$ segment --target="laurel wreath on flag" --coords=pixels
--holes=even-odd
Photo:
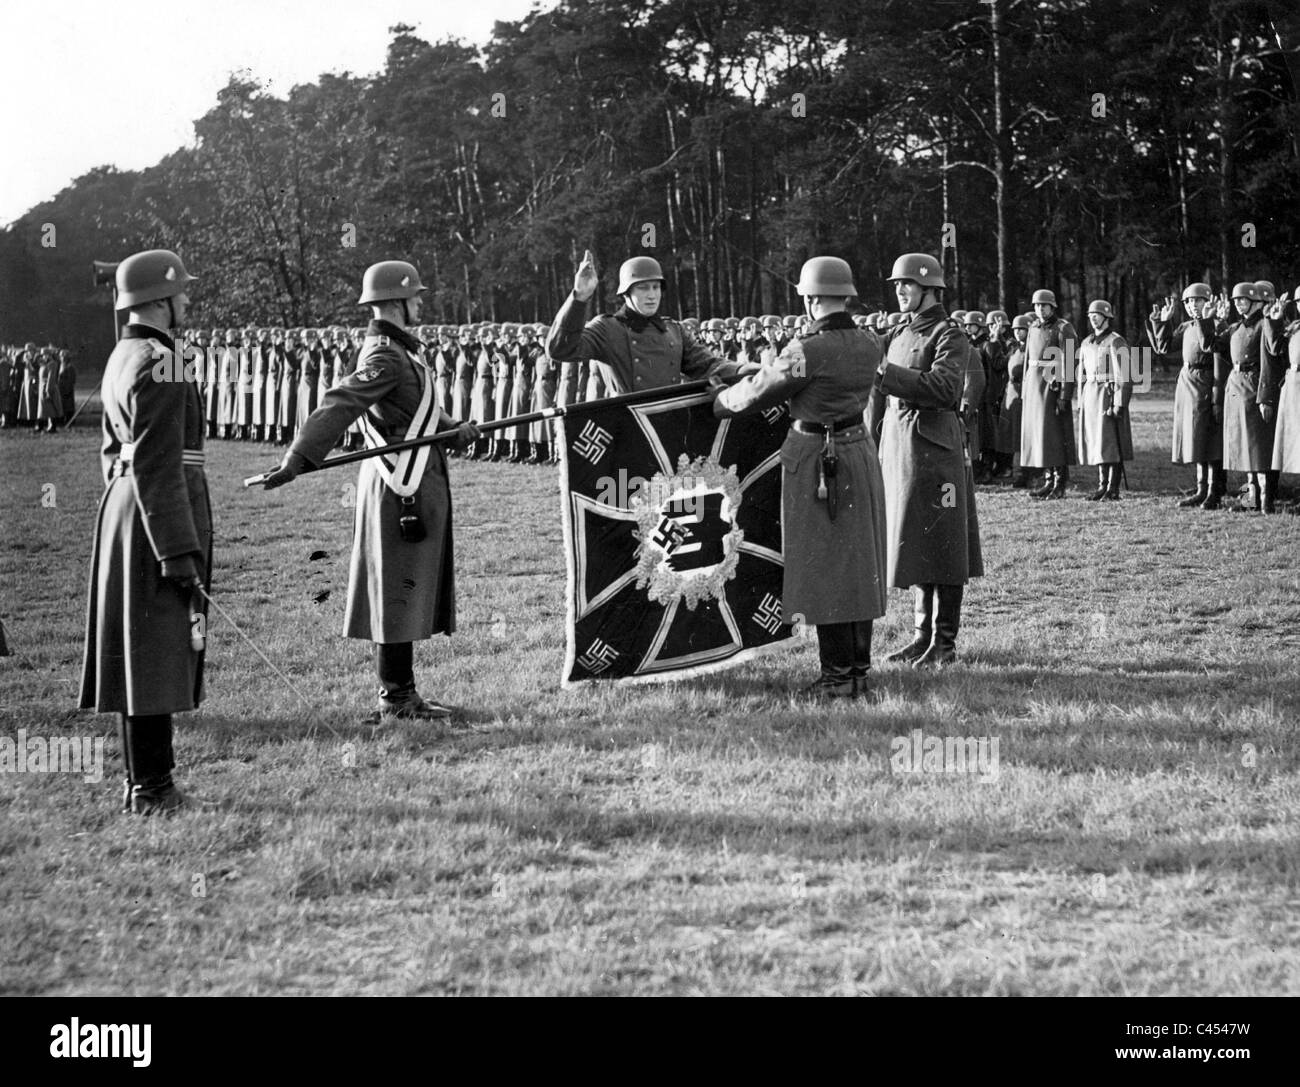
[[[734,577],[738,564],[738,550],[745,537],[734,516],[742,501],[742,489],[733,467],[724,468],[712,457],[701,457],[691,460],[684,452],[679,458],[677,471],[671,476],[658,472],[631,502],[630,507],[636,515],[638,527],[633,533],[638,542],[635,588],[648,587],[647,595],[650,600],[666,604],[681,598],[692,611],[701,599],[722,599],[727,583]],[[663,517],[663,508],[675,493],[700,487],[721,491],[732,513],[732,527],[723,538],[724,559],[708,571],[679,571],[670,566],[670,554],[650,540]]]

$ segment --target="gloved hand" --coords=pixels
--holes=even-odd
[[[474,420],[470,420],[460,423],[456,429],[457,434],[452,443],[458,450],[465,450],[474,442],[483,437]]]
[[[189,589],[201,585],[197,558],[192,552],[182,555],[167,559],[163,559],[161,563],[161,573],[163,577],[171,581],[181,589]]]
[[[1271,424],[1274,420],[1275,416],[1275,410],[1274,406],[1266,404],[1260,404],[1259,407],[1261,415],[1264,421]]]
[[[299,475],[310,469],[310,464],[300,455],[291,451],[285,455],[279,468],[268,476],[263,483],[264,489],[268,490],[277,488],[291,481]]]
[[[1120,415],[1120,409],[1114,405],[1112,405],[1105,410],[1104,414],[1109,417],[1116,418]]]

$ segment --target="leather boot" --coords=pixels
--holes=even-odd
[[[174,758],[172,743],[172,720],[170,715],[126,716],[125,727],[131,779],[131,814],[146,816],[172,813],[186,804],[186,798],[175,786],[172,777]]]
[[[1197,487],[1195,492],[1190,496],[1178,502],[1179,508],[1189,508],[1201,506],[1209,495],[1209,464],[1198,463],[1196,466],[1197,470]]]
[[[1026,469],[1022,467],[1014,469],[1012,477],[1012,487],[1018,489],[1027,489],[1031,481],[1031,473]]]
[[[872,693],[869,675],[871,668],[871,646],[873,631],[873,620],[855,621],[852,625],[852,676],[855,695],[860,697]]]
[[[526,461],[525,448],[526,442],[522,440],[516,440],[513,444],[513,451],[508,459],[510,463],[522,463]]]
[[[1209,486],[1209,493],[1200,507],[1205,510],[1216,510],[1222,507],[1222,499],[1226,491],[1226,474],[1220,462],[1210,462],[1207,467]]]
[[[1259,512],[1261,508],[1261,490],[1258,477],[1263,473],[1249,473],[1248,478],[1248,487],[1246,495],[1232,508],[1233,512]]]
[[[507,459],[510,453],[510,442],[502,440],[494,440],[490,442],[490,447],[487,460],[493,462],[499,461]]]
[[[1262,510],[1264,514],[1273,514],[1277,513],[1276,502],[1280,471],[1270,470],[1263,473]]]
[[[1107,494],[1108,480],[1108,464],[1103,464],[1098,467],[1098,487],[1096,491],[1085,496],[1085,501],[1097,501],[1102,499]]]
[[[1054,482],[1052,488],[1045,497],[1049,499],[1062,499],[1066,497],[1066,489],[1069,479],[1069,469],[1066,465],[1054,471]]]
[[[1031,498],[1038,499],[1046,499],[1055,487],[1056,469],[1046,469],[1045,471],[1043,484],[1039,487],[1031,489],[1028,493]]]
[[[914,661],[920,657],[929,649],[933,636],[934,585],[914,585],[914,640],[906,646],[888,655],[885,661],[908,663]]]
[[[936,599],[934,623],[934,639],[929,649],[912,664],[916,669],[945,666],[956,661],[955,645],[960,623],[961,605],[964,594],[964,585],[941,585],[934,586]]]
[[[544,441],[534,441],[532,444],[532,451],[527,459],[526,463],[531,464],[539,464],[550,462],[549,443]]]
[[[803,690],[803,696],[819,699],[853,697],[856,685],[853,678],[853,658],[854,638],[853,623],[817,624],[817,632],[821,669],[821,674],[818,680]]]
[[[1121,463],[1113,462],[1106,465],[1107,475],[1107,485],[1103,498],[1108,501],[1120,501]]]

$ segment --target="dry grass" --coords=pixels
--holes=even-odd
[[[468,730],[413,726],[377,731],[359,723],[373,696],[368,645],[339,638],[351,531],[346,472],[309,477],[274,495],[242,491],[238,481],[276,459],[271,449],[215,443],[209,465],[218,525],[216,596],[314,704],[309,711],[218,618],[212,627],[208,702],[177,729],[182,781],[220,805],[161,823],[116,817],[115,758],[98,786],[69,775],[0,776],[0,991],[11,993],[523,993],[1294,994],[1300,991],[1300,762],[1296,741],[1300,520],[1178,511],[1171,501],[1190,473],[1167,465],[1168,386],[1135,412],[1134,492],[1118,504],[1082,503],[1085,469],[1069,502],[1035,503],[1003,486],[980,491],[988,575],[969,589],[962,666],[938,677],[882,666],[873,702],[809,708],[787,697],[815,668],[812,643],[716,678],[667,686],[561,692],[563,569],[553,471],[502,465],[454,464],[461,633],[416,648],[423,689],[463,708]],[[0,662],[3,733],[105,735],[114,752],[112,719],[76,713],[86,559],[100,485],[91,430],[65,436],[0,433],[3,615],[16,655]],[[998,739],[998,777],[892,772],[891,739],[913,731]],[[910,604],[900,592],[876,632],[879,655],[906,639]],[[56,484],[57,508],[41,507],[46,482]]]

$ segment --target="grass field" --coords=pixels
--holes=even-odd
[[[339,637],[351,533],[350,470],[306,477],[275,494],[243,491],[239,480],[278,459],[269,447],[211,443],[209,474],[218,527],[214,596],[312,702],[309,711],[219,617],[211,623],[207,702],[177,723],[180,782],[218,805],[165,821],[120,818],[113,719],[76,712],[87,560],[100,483],[94,426],[56,437],[0,432],[0,607],[14,655],[0,660],[3,735],[104,735],[109,755],[104,781],[35,773],[0,775],[0,991],[13,994],[548,993],[787,994],[1300,994],[1300,681],[1300,519],[1177,510],[1172,499],[1191,472],[1168,465],[1168,387],[1135,404],[1134,492],[1116,504],[1081,502],[1096,474],[1079,468],[1070,501],[1037,503],[1003,485],[980,489],[987,575],[968,588],[961,665],[937,676],[881,665],[874,700],[823,708],[789,699],[816,671],[813,640],[720,676],[664,686],[565,692],[557,684],[563,655],[564,584],[554,469],[453,462],[460,632],[416,647],[422,690],[461,707],[464,727],[363,725],[373,697],[369,645]],[[998,741],[996,775],[897,771],[891,742],[914,732]],[[875,637],[878,657],[907,640],[910,598],[897,591]]]

